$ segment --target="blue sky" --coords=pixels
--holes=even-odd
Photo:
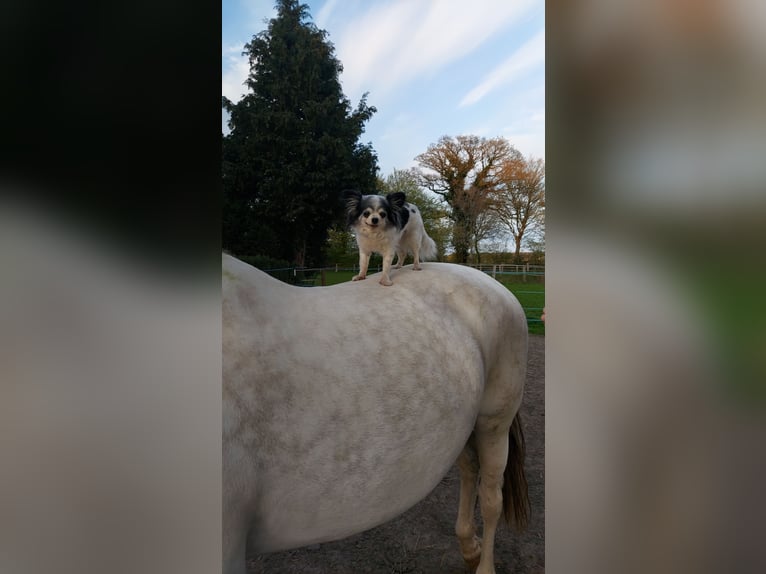
[[[525,156],[544,158],[544,0],[304,0],[317,27],[326,30],[344,69],[341,78],[344,92],[355,108],[364,92],[369,92],[368,103],[379,110],[368,123],[362,142],[371,142],[378,155],[381,176],[417,165],[414,158],[443,135],[503,136]],[[244,94],[248,65],[241,53],[245,43],[268,25],[263,21],[276,15],[272,0],[222,0],[222,94],[237,102]],[[227,132],[225,112],[222,131]]]

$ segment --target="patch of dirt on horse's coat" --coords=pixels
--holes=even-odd
[[[458,505],[459,483],[457,468],[453,467],[429,496],[401,516],[381,526],[342,540],[274,554],[249,557],[248,574],[465,574],[466,570],[454,531]],[[527,454],[525,464],[531,507],[529,526],[523,533],[517,534],[503,524],[498,530],[495,543],[495,564],[497,573],[542,574],[545,568],[544,547],[544,443],[545,439],[544,388],[545,339],[538,335],[531,335],[529,341],[528,370],[522,409]]]

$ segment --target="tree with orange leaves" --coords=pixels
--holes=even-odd
[[[477,247],[487,219],[486,214],[492,209],[501,186],[500,174],[504,165],[523,156],[503,138],[481,138],[477,136],[462,135],[456,137],[442,136],[436,144],[429,145],[427,151],[416,157],[421,169],[417,170],[419,184],[440,196],[449,207],[453,225],[452,242],[458,262],[466,263],[471,246]]]

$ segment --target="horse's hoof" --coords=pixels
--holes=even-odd
[[[463,554],[463,558],[467,568],[469,572],[474,573],[478,567],[481,559],[481,540],[478,536],[474,536],[473,541],[473,549],[469,555]]]
[[[468,559],[464,558],[467,570],[471,573],[475,573],[480,561],[481,556],[479,552],[475,557]]]

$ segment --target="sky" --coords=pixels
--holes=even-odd
[[[344,92],[354,108],[367,91],[367,103],[378,108],[361,136],[361,143],[371,142],[378,156],[381,177],[385,177],[395,170],[418,166],[415,157],[444,136],[470,135],[505,138],[524,155],[544,159],[545,110],[544,105],[544,0],[304,0],[317,27],[325,30],[344,69],[340,77]],[[242,53],[244,44],[267,27],[267,20],[276,15],[272,0],[222,0],[222,94],[235,102],[244,95],[249,63]],[[223,132],[228,134],[227,114],[223,112]]]

